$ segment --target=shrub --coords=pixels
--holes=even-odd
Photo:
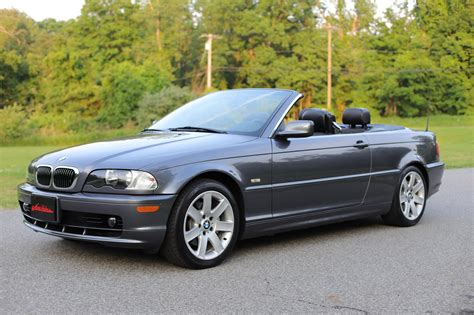
[[[139,102],[145,93],[153,93],[161,89],[168,84],[167,78],[161,73],[159,68],[155,65],[148,64],[142,65],[135,65],[129,62],[123,62],[112,68],[106,75],[106,79],[103,86],[102,97],[104,105],[99,115],[99,121],[104,122],[109,126],[113,128],[120,128],[129,120],[134,118]]]
[[[175,86],[169,86],[154,94],[146,94],[139,103],[136,119],[140,127],[148,127],[155,119],[156,121],[175,109],[196,98],[196,95],[191,92],[188,88],[183,88]]]
[[[0,142],[6,142],[9,140],[21,138],[26,133],[27,129],[26,121],[27,119],[27,114],[25,110],[20,106],[15,104],[15,105],[5,107],[0,110],[0,121],[2,122],[2,126],[0,129]]]

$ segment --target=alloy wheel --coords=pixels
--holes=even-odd
[[[190,252],[196,257],[203,260],[210,260],[215,258],[222,254],[231,241],[234,230],[234,215],[232,206],[230,202],[222,193],[215,191],[205,191],[196,197],[191,203],[186,212],[183,226],[184,240]]]
[[[425,186],[422,177],[416,172],[412,171],[407,173],[403,179],[400,188],[399,195],[399,199],[402,212],[405,217],[410,220],[414,220],[419,217],[423,209],[425,202]]]

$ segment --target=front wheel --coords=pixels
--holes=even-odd
[[[237,204],[232,194],[228,188],[219,182],[208,179],[192,182],[179,196],[169,218],[166,238],[161,251],[169,261],[180,266],[197,269],[213,267],[221,263],[231,251],[238,237],[240,217]]]
[[[423,215],[426,204],[427,193],[426,186],[426,181],[424,176],[418,168],[413,166],[410,166],[403,171],[395,194],[391,209],[388,214],[387,214],[382,217],[385,223],[393,225],[406,227],[416,225]]]

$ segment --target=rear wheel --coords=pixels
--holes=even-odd
[[[390,212],[382,217],[385,223],[392,225],[407,227],[408,226],[412,226],[418,223],[422,216],[426,205],[426,198],[427,194],[426,183],[424,176],[418,168],[413,166],[410,166],[403,171],[396,191]]]
[[[178,198],[169,218],[167,233],[163,247],[162,252],[169,261],[180,266],[198,269],[212,267],[221,263],[231,251],[237,239],[240,219],[237,204],[231,192],[219,182],[205,179],[194,182],[184,189]]]

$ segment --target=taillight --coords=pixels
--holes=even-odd
[[[436,147],[435,145],[436,149],[436,155],[439,159],[440,153],[439,144],[436,142]]]

